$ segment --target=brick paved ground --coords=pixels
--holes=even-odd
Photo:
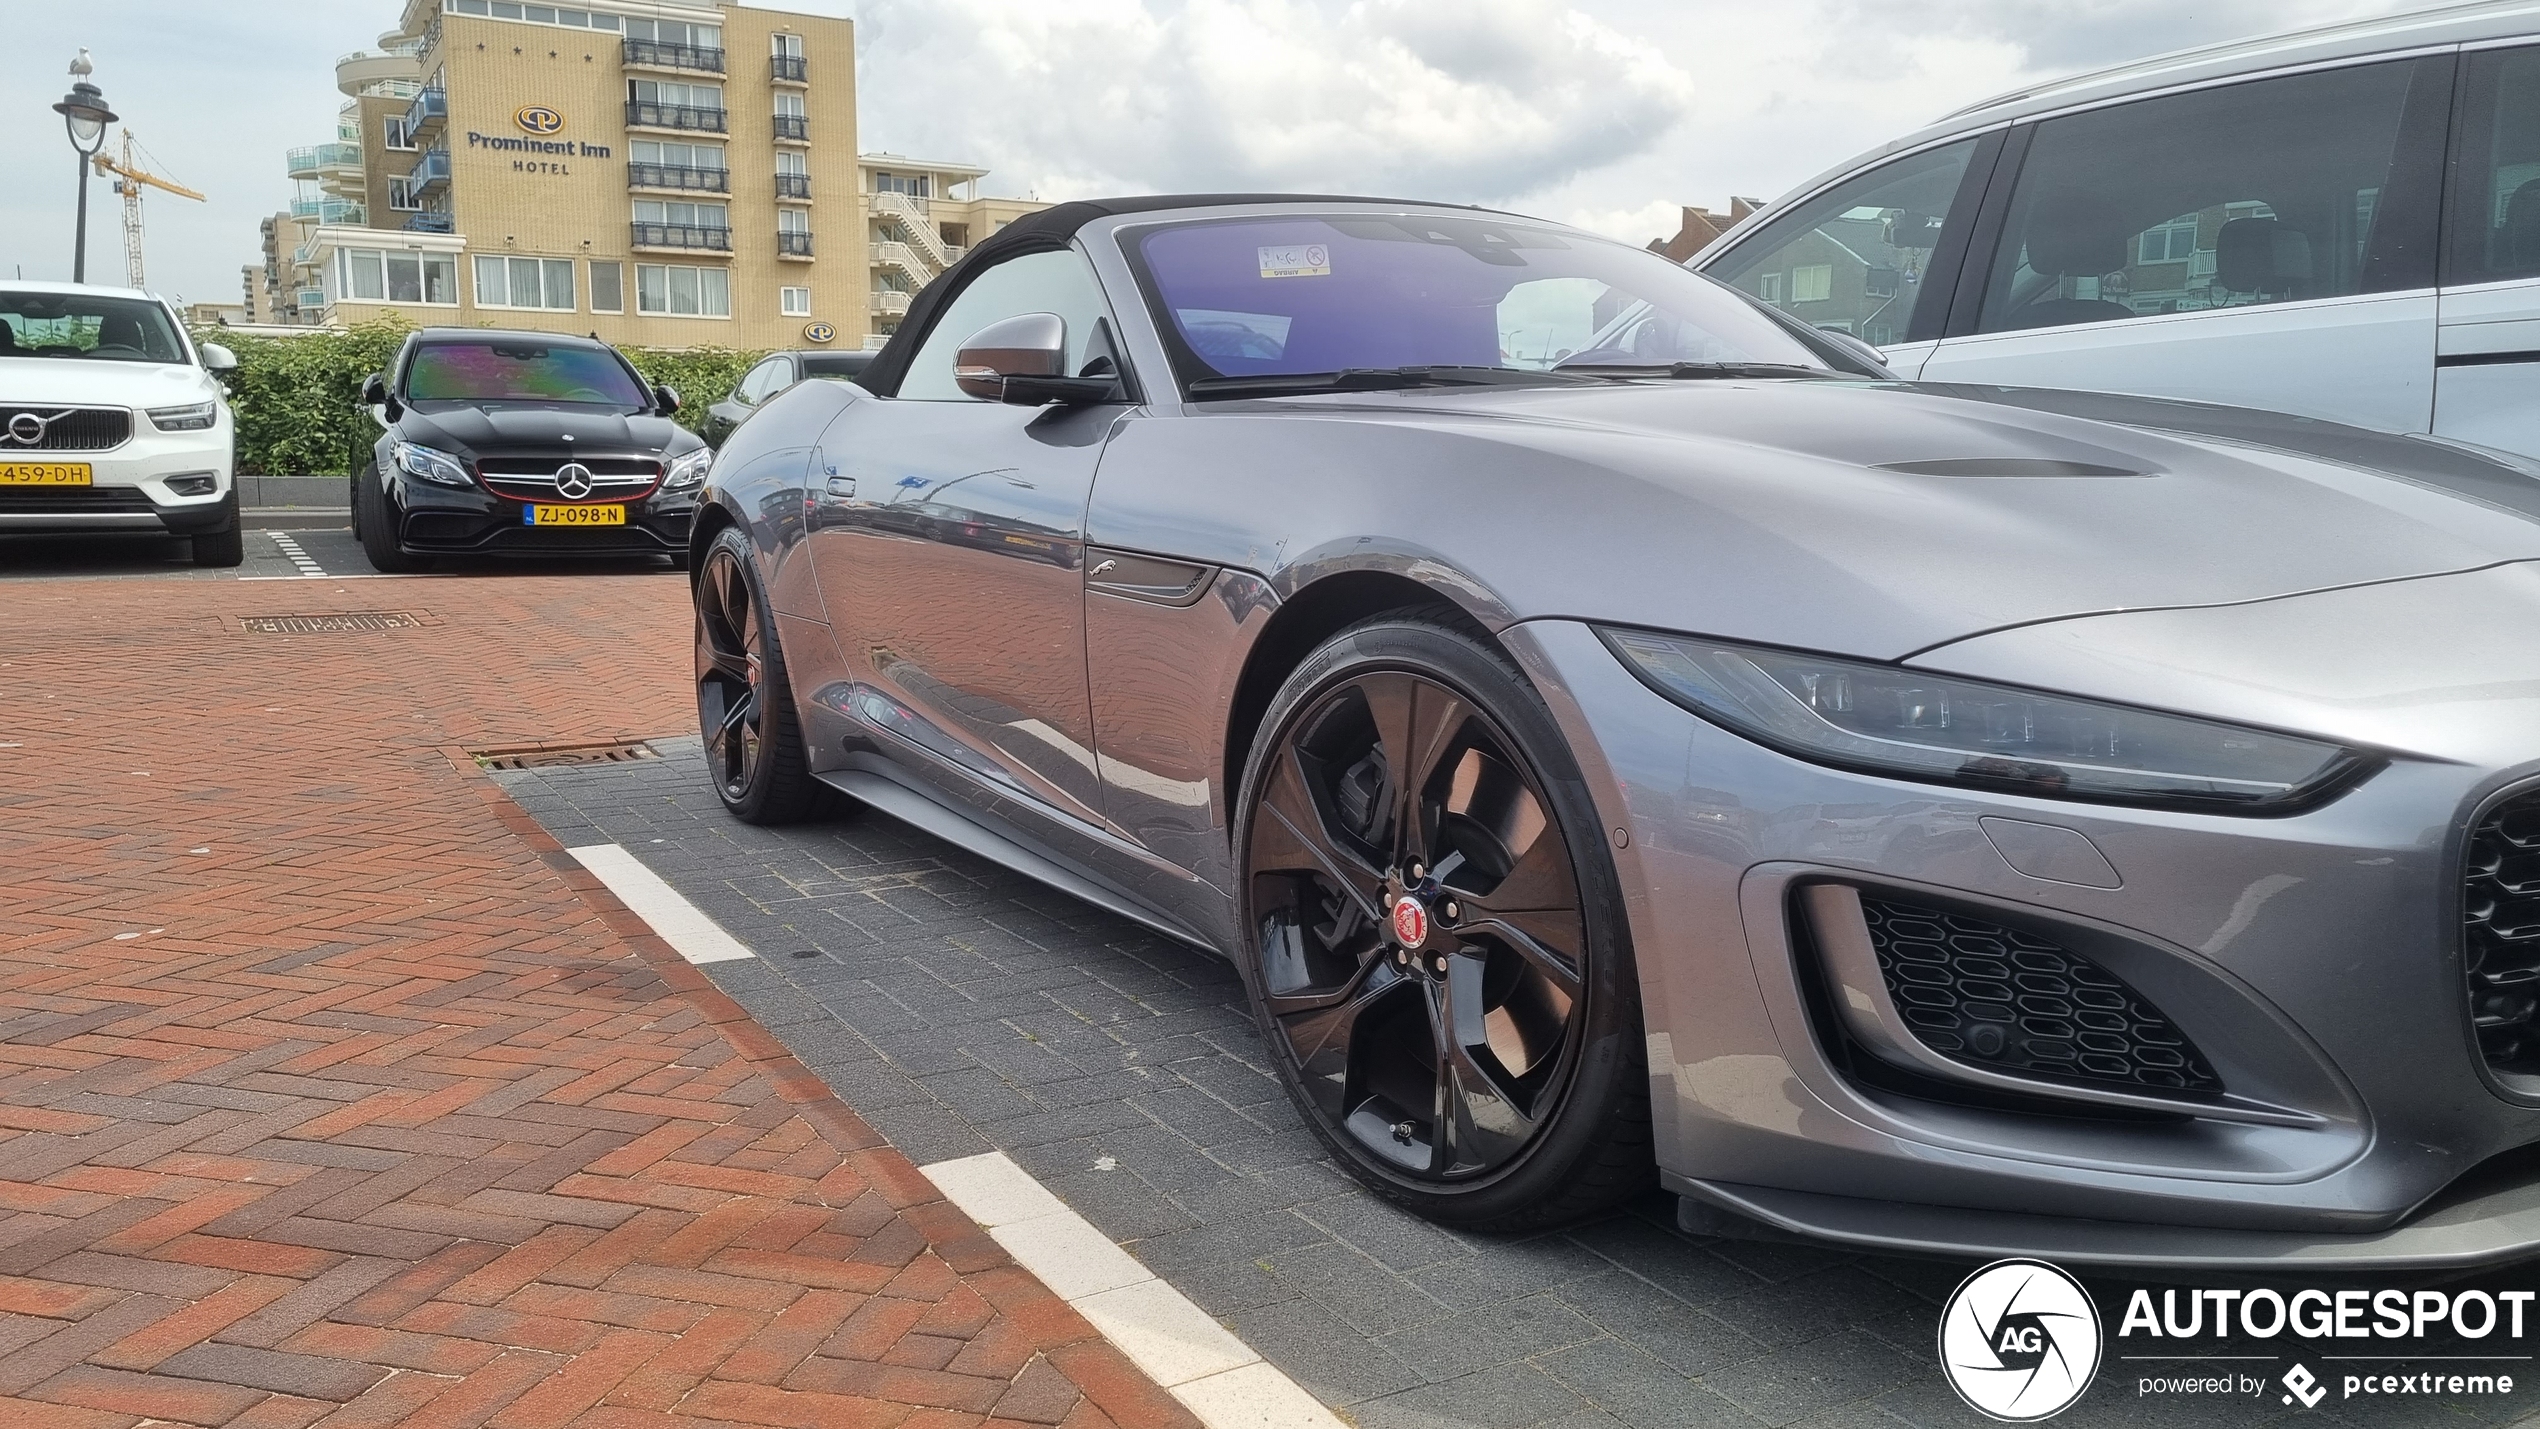
[[[640,1426],[703,1423],[955,1429],[990,1423],[1189,1429],[1190,1419],[1002,1253],[723,995],[655,942],[454,750],[657,734],[686,725],[684,584],[672,576],[266,585],[138,580],[13,585],[0,603],[0,1424]],[[238,616],[379,609],[415,612],[419,625],[362,635],[247,634]]]

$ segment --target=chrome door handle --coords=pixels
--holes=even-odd
[[[831,476],[826,483],[826,495],[837,498],[854,498],[856,491],[855,478]]]

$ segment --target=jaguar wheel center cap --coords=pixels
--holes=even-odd
[[[1390,915],[1392,928],[1397,940],[1403,948],[1416,950],[1424,943],[1429,929],[1429,915],[1424,905],[1416,898],[1406,895],[1396,900]]]

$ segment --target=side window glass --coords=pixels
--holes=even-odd
[[[2039,124],[2021,170],[1987,280],[1978,331],[1997,332],[2339,296],[2366,291],[2369,255],[2382,198],[2392,185],[2415,63],[2402,61],[2243,83],[2091,111]]]
[[[763,362],[749,372],[738,385],[736,396],[743,405],[756,406],[772,395],[782,368],[782,359],[772,359]]]
[[[1029,313],[1056,313],[1065,324],[1067,350],[1064,370],[1071,375],[1089,375],[1085,368],[1099,359],[1117,362],[1108,337],[1109,308],[1088,262],[1072,249],[1024,254],[994,266],[976,276],[940,314],[899,385],[898,396],[904,399],[974,402],[981,400],[960,392],[953,375],[957,350],[969,337],[996,321]]]
[[[2455,187],[2453,283],[2474,283],[2540,275],[2540,48],[2477,53],[2468,58],[2460,158]]]
[[[1971,139],[1892,162],[1846,182],[1767,225],[1704,271],[1814,326],[1844,331],[1878,346],[1906,340],[1929,283],[1927,267],[1979,140]]]

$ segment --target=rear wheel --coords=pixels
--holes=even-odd
[[[400,550],[396,523],[387,506],[379,472],[374,464],[369,464],[356,476],[353,497],[356,530],[366,556],[376,571],[387,574],[411,573],[423,568],[424,563]]]
[[[719,533],[708,547],[694,585],[696,697],[710,775],[725,807],[744,822],[767,825],[797,822],[824,810],[826,789],[811,774],[772,617],[757,578],[751,545],[743,532],[734,527]]]
[[[1257,1017],[1288,1090],[1337,1157],[1376,1192],[1436,1220],[1502,1233],[1558,1224],[1601,1209],[1649,1184],[1651,1136],[1636,980],[1612,868],[1582,781],[1542,702],[1503,655],[1456,631],[1418,620],[1388,619],[1344,631],[1307,658],[1274,702],[1248,765],[1240,808],[1244,972]]]

